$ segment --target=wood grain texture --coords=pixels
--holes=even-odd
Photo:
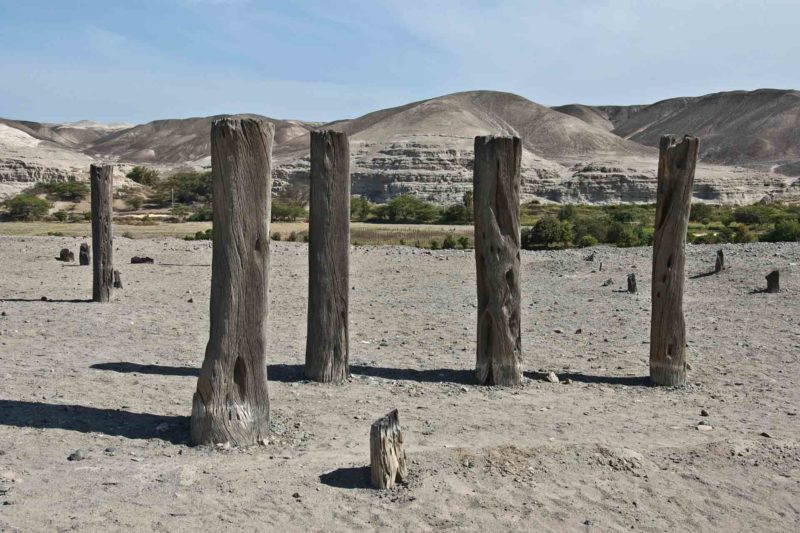
[[[347,379],[349,372],[349,334],[348,329],[350,222],[350,163],[349,142],[345,133],[327,130],[311,132],[311,145],[309,243],[309,286],[305,375],[314,381],[340,383]]]
[[[271,206],[271,154],[274,131],[274,125],[259,120],[224,118],[214,121],[211,129],[213,228],[212,273],[210,303],[210,334],[193,402],[191,421],[191,440],[193,444],[229,443],[235,447],[265,442],[269,429],[269,403],[266,368],[269,254],[269,225]]]
[[[473,185],[474,194],[475,250],[478,302],[476,375],[479,383],[490,385],[519,385],[522,377],[520,259],[520,214],[519,210],[521,143],[519,137],[475,137],[474,149],[475,153]]]
[[[690,214],[692,191],[699,143],[696,138],[687,135],[680,141],[670,134],[661,138],[658,170],[657,199],[654,236],[651,298],[652,305],[650,341],[650,377],[655,384],[666,386],[684,386],[686,381],[685,324],[683,305],[686,236]]]
[[[400,426],[398,410],[396,409],[385,416],[373,423],[370,430],[370,457],[371,483],[375,488],[382,489],[392,488],[397,482],[401,482],[406,479],[408,475],[407,460],[404,445],[404,437]]]
[[[91,165],[90,170],[91,196],[91,213],[92,245],[94,250],[93,267],[93,301],[98,302],[108,302],[111,298],[113,279],[113,236],[112,232],[113,166]]]

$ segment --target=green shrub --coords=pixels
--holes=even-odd
[[[281,239],[281,233],[279,232],[273,232],[271,236],[271,240],[276,241],[280,241]]]
[[[126,177],[137,183],[150,187],[154,187],[159,182],[160,178],[158,171],[144,166],[140,166],[136,165],[126,176]]]
[[[40,220],[46,217],[52,205],[49,201],[32,194],[21,193],[4,201],[4,205],[8,213],[8,218],[12,220],[23,221],[35,221]]]
[[[562,223],[556,218],[549,215],[538,220],[532,228],[524,228],[521,232],[521,245],[523,249],[534,249],[544,247],[561,242],[563,241]]]
[[[462,236],[458,238],[458,243],[461,248],[465,250],[469,248],[470,248],[470,242],[469,238],[465,236]]]
[[[289,204],[283,201],[273,198],[271,212],[271,221],[274,222],[280,221],[287,222],[293,222],[299,219],[305,219],[309,216],[304,208],[296,205]]]
[[[733,233],[733,242],[738,243],[748,243],[755,242],[757,239],[756,235],[745,225],[739,225],[734,228]]]
[[[762,236],[760,240],[767,242],[792,242],[800,240],[800,222],[797,220],[790,220],[788,219],[777,222],[772,230]]]
[[[578,246],[582,248],[596,246],[598,243],[597,239],[591,235],[583,235],[578,242]]]
[[[473,210],[473,195],[472,191],[466,191],[462,198],[462,202],[450,205],[442,212],[441,219],[442,223],[467,224],[473,222],[474,213]]]
[[[287,239],[287,241],[296,242],[297,240],[297,234],[295,231],[291,231]]]
[[[90,191],[89,187],[86,182],[44,182],[38,183],[27,191],[30,194],[45,194],[49,198],[54,200],[69,201],[77,202],[85,198],[89,195]]]
[[[436,206],[411,195],[402,195],[394,198],[387,203],[376,207],[372,209],[373,220],[377,222],[427,224],[437,221],[440,217],[440,209]]]
[[[204,205],[195,206],[194,211],[187,219],[189,221],[213,221],[213,212],[211,204],[202,204]]]
[[[452,249],[456,248],[456,241],[453,235],[449,234],[444,237],[444,238],[441,245],[442,249]]]
[[[761,205],[758,204],[754,205],[737,207],[732,214],[735,221],[744,224],[766,224],[776,222],[784,217],[783,211],[771,205]]]
[[[210,228],[204,231],[200,231],[196,232],[194,236],[189,235],[184,237],[184,240],[213,240],[213,230],[214,229]]]
[[[130,196],[124,200],[129,208],[133,210],[137,210],[141,208],[143,204],[144,200],[141,196]]]
[[[614,221],[608,229],[607,238],[609,243],[613,243],[619,247],[631,247],[643,245],[643,237],[640,226],[635,226],[617,221]]]
[[[574,205],[564,205],[559,209],[558,216],[559,220],[566,221],[574,219],[576,215],[576,209]]]
[[[57,211],[52,215],[54,219],[61,222],[65,221],[69,218],[69,214],[68,212],[63,210],[58,210],[60,211]]]
[[[359,196],[351,198],[350,213],[351,221],[358,222],[362,222],[368,219],[370,215],[371,206],[369,202],[366,198]]]
[[[433,239],[432,241],[431,239],[430,248],[432,250],[439,250],[440,248],[439,242],[437,240]]]
[[[178,203],[190,204],[195,203],[210,203],[212,194],[211,183],[211,172],[182,171],[161,180],[155,185],[151,200],[155,203],[162,206],[169,205],[173,200]]]
[[[715,212],[715,208],[709,204],[699,203],[692,203],[690,213],[690,221],[696,222],[705,221],[710,221],[714,219]]]
[[[593,237],[598,242],[608,242],[608,229],[610,225],[610,220],[605,214],[598,214],[577,217],[572,221],[573,227],[573,242],[580,242],[584,236],[589,235]]]

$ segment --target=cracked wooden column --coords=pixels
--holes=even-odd
[[[112,225],[113,177],[113,165],[90,165],[92,245],[94,249],[93,264],[93,302],[108,302],[111,296],[113,280],[113,263],[112,258],[113,244]]]
[[[477,350],[476,373],[479,384],[496,385],[519,385],[522,377],[521,351],[520,231],[519,214],[521,143],[518,137],[479,136],[475,138],[474,155],[473,199],[478,302],[477,325]]]
[[[314,381],[341,383],[348,378],[349,337],[348,330],[350,216],[350,158],[348,137],[345,133],[327,130],[311,132],[310,151],[311,157],[310,180],[309,251],[309,286],[305,375]]]
[[[654,384],[666,386],[683,386],[686,380],[685,325],[683,306],[685,255],[686,237],[690,212],[693,184],[699,143],[697,138],[686,136],[680,141],[670,134],[661,137],[658,170],[651,295],[650,376]]]
[[[271,154],[274,131],[272,124],[252,119],[224,118],[214,121],[211,130],[213,232],[212,270],[210,304],[210,334],[193,402],[191,421],[191,440],[194,445],[225,443],[237,446],[266,442],[269,429],[269,404],[266,369],[266,326],[268,311],[269,231],[271,205]]]

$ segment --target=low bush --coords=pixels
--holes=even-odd
[[[72,181],[74,182],[44,182],[38,183],[26,191],[30,195],[45,194],[49,199],[56,200],[77,202],[85,198],[89,195],[90,191],[88,184],[85,182]]]
[[[160,175],[156,170],[143,166],[136,165],[126,176],[126,177],[137,183],[150,187],[154,187],[160,180]]]
[[[3,204],[7,211],[7,215],[10,220],[21,221],[36,221],[44,219],[47,215],[52,205],[49,201],[32,194],[24,193],[20,193],[4,201]]]

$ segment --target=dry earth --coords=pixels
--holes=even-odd
[[[3,260],[0,264],[0,448],[0,531],[179,531],[188,530],[299,531],[395,530],[402,531],[624,531],[797,531],[800,527],[800,426],[797,422],[800,366],[800,321],[798,311],[800,244],[725,245],[730,271],[687,280],[686,306],[691,383],[682,390],[647,386],[650,250],[598,248],[595,262],[584,261],[587,251],[523,252],[523,323],[526,381],[520,388],[477,387],[473,383],[475,304],[474,262],[470,251],[431,252],[402,247],[358,247],[352,251],[351,344],[352,381],[343,386],[314,385],[301,379],[305,332],[307,258],[304,244],[273,243],[269,356],[274,433],[268,446],[218,451],[186,445],[191,399],[208,332],[209,242],[116,239],[115,255],[126,286],[109,305],[81,302],[91,294],[91,269],[54,261],[62,245],[77,251],[81,239],[1,237]],[[399,408],[411,464],[408,484],[384,493],[367,487],[369,423],[395,407]],[[688,277],[707,271],[713,263],[714,247],[689,246]],[[756,293],[773,265],[784,269],[781,294]],[[639,274],[640,295],[621,292],[627,272]],[[154,256],[156,265],[127,265],[132,254]],[[551,384],[541,378],[551,369],[571,384]],[[67,460],[79,448],[88,456],[82,460]],[[714,429],[697,430],[701,419]]]

